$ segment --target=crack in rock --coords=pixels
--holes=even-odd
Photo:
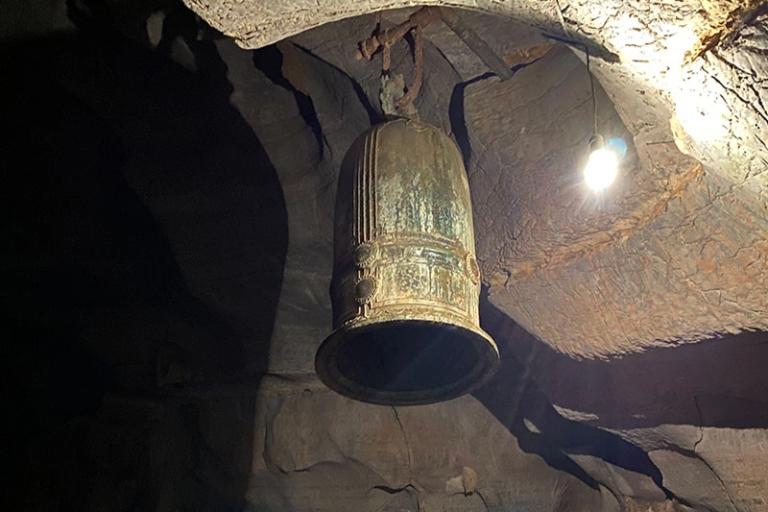
[[[729,490],[718,473],[703,456],[696,451],[697,447],[704,440],[704,421],[703,416],[698,399],[698,396],[694,396],[694,402],[699,418],[699,439],[694,444],[692,450],[693,455],[704,464],[718,481],[730,503],[733,510],[737,512],[742,512],[735,502]]]
[[[396,421],[401,431],[406,450],[408,462],[408,484],[404,487],[411,487],[418,492],[418,488],[414,485],[413,478],[413,467],[412,452],[408,437],[405,431],[404,426],[402,422],[396,407],[392,406],[393,413]]]

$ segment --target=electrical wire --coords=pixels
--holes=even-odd
[[[591,63],[591,58],[588,45],[584,44],[584,49],[586,56],[586,66],[590,81],[590,88],[592,103],[593,131],[593,137],[598,135],[598,131],[597,108],[594,81],[594,78],[592,74],[590,65]],[[567,27],[562,7],[559,0],[555,0],[556,9],[561,27],[566,36],[570,37],[570,33]]]
[[[593,129],[593,135],[598,135],[598,130],[597,107],[595,90],[594,79],[591,69],[590,65],[591,61],[589,49],[585,44],[586,64],[587,72],[589,76],[592,105]]]

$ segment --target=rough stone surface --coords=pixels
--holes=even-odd
[[[255,506],[275,510],[408,510],[436,511],[449,510],[593,511],[604,510],[602,494],[565,473],[552,469],[540,457],[522,451],[512,434],[471,396],[432,406],[404,408],[370,405],[348,400],[316,384],[300,383],[288,385],[267,380],[263,386],[256,426],[255,457],[249,500]]]

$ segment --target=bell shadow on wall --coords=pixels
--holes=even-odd
[[[127,41],[107,25],[96,31],[85,25],[81,36],[22,42],[3,49],[5,137],[0,146],[12,249],[6,264],[9,274],[3,308],[12,318],[5,374],[16,417],[6,427],[13,442],[8,452],[15,478],[7,491],[28,509],[58,507],[62,511],[107,508],[117,500],[147,510],[159,507],[242,510],[250,465],[255,390],[266,367],[287,244],[287,223],[281,188],[268,157],[249,127],[230,104],[225,69],[201,41],[199,71],[187,71],[159,54]],[[247,382],[252,391],[244,396],[217,392],[232,382]]]
[[[669,491],[664,487],[661,473],[644,450],[604,429],[642,428],[668,424],[739,428],[765,428],[768,424],[768,410],[765,406],[768,384],[759,366],[768,354],[768,332],[744,333],[675,348],[660,348],[610,361],[576,360],[555,351],[529,334],[487,301],[487,290],[483,290],[481,302],[482,326],[496,339],[501,355],[501,366],[496,376],[474,395],[517,439],[523,450],[540,455],[552,466],[572,474],[594,488],[596,483],[568,454],[592,455],[616,466],[648,476],[670,497]],[[588,422],[574,421],[562,416],[552,404],[595,417]]]
[[[548,349],[537,346],[542,343],[535,340],[527,354],[517,354],[512,347],[518,340],[509,338],[508,333],[522,331],[510,319],[487,302],[484,289],[481,301],[482,325],[494,338],[500,351],[501,365],[495,377],[474,395],[516,438],[522,450],[539,455],[553,468],[569,473],[594,489],[598,489],[598,482],[569,457],[569,453],[589,454],[621,467],[649,476],[663,490],[662,474],[643,450],[611,433],[583,424],[562,417],[539,387],[530,366],[538,351]],[[518,360],[519,355],[526,356]]]

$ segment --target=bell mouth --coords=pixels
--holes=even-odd
[[[330,335],[322,344],[316,355],[315,365],[318,376],[328,387],[345,396],[365,402],[387,405],[411,405],[435,403],[456,398],[481,386],[495,373],[499,360],[498,351],[493,341],[486,334],[455,325],[425,320],[396,320],[376,323],[351,329],[342,327]]]

